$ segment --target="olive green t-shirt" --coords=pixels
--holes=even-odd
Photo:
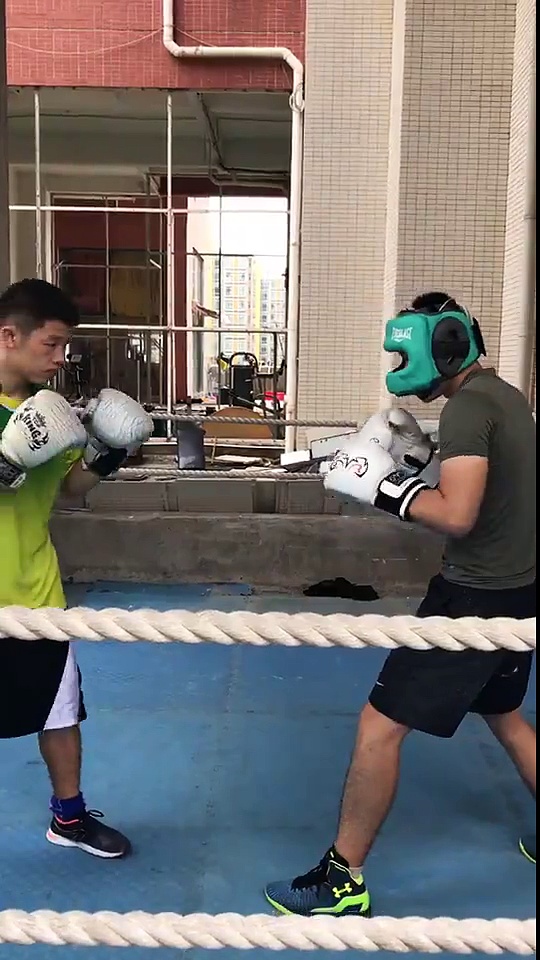
[[[524,395],[489,369],[473,371],[463,382],[458,392],[447,401],[441,413],[439,428],[440,461],[462,456],[480,456],[488,459],[488,475],[485,493],[476,524],[469,534],[462,538],[448,538],[444,550],[442,573],[447,580],[485,589],[506,589],[532,584],[536,577],[536,424],[530,407]]]

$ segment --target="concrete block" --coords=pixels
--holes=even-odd
[[[324,507],[324,489],[320,480],[295,480],[293,481],[279,481],[276,493],[276,513],[293,515],[312,514],[322,514]]]
[[[59,556],[62,575],[78,581],[115,580],[122,581],[240,583],[294,592],[318,581],[342,576],[355,583],[371,584],[380,594],[417,596],[424,591],[428,580],[439,568],[442,539],[415,525],[404,524],[382,514],[364,517],[265,515],[215,515],[135,512],[130,515],[113,512],[97,514],[89,511],[58,512],[52,517],[51,531]]]
[[[279,485],[278,481],[271,479],[261,479],[254,480],[253,493],[253,512],[267,514],[276,512],[276,492]]]
[[[325,492],[324,496],[323,513],[336,516],[343,514],[343,509],[342,504],[338,498],[330,494]]]
[[[91,511],[103,513],[114,512],[128,513],[132,512],[165,511],[167,507],[167,488],[169,484],[167,481],[151,480],[132,481],[128,480],[103,481],[86,495],[86,504]]]
[[[206,479],[186,479],[177,480],[169,484],[167,509],[171,512],[217,514],[248,514],[253,513],[254,496],[253,491],[253,480],[212,478]]]

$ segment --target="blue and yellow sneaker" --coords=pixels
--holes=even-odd
[[[528,835],[519,839],[519,848],[522,854],[531,862],[536,866],[536,835]]]
[[[303,916],[330,915],[338,917],[350,915],[370,917],[370,896],[362,876],[352,877],[348,863],[332,847],[313,870],[290,881],[279,881],[268,885],[265,890],[265,896],[270,905],[282,914],[294,914]]]

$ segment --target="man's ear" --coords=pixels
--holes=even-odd
[[[16,345],[19,333],[15,327],[8,324],[6,324],[0,327],[0,344],[7,349]]]

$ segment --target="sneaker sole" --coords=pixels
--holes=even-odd
[[[536,865],[536,858],[534,858],[530,855],[521,841],[519,843],[519,849],[522,854],[528,861],[534,865]]]
[[[324,916],[332,916],[337,918],[349,916],[355,916],[367,919],[371,918],[371,909],[368,911],[356,913],[349,912],[341,914],[331,913],[316,913],[305,915],[311,917]],[[265,892],[265,898],[270,905],[279,913],[282,915],[291,916],[296,915],[303,916],[303,914],[295,914],[275,901]]]
[[[46,834],[46,838],[51,844],[67,848],[76,848],[96,857],[103,859],[118,859],[126,856],[129,851],[123,851],[119,853],[112,853],[98,850],[90,846],[83,843],[73,841],[67,838],[59,836],[49,829]]]

